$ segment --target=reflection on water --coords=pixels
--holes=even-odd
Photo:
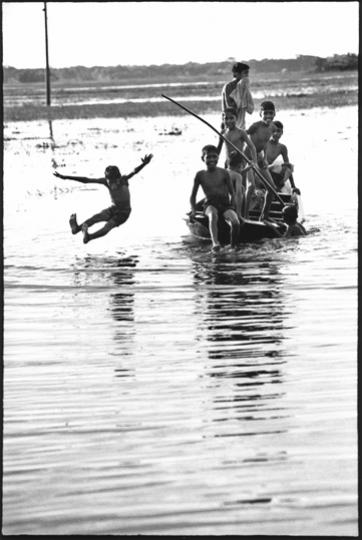
[[[111,354],[117,358],[119,365],[115,370],[117,377],[129,377],[132,372],[129,367],[125,367],[125,357],[133,354],[133,339],[136,333],[134,322],[135,270],[139,261],[138,255],[130,256],[125,256],[124,253],[119,253],[117,257],[102,257],[86,256],[83,261],[78,261],[78,265],[74,270],[74,281],[79,283],[79,277],[80,273],[85,273],[86,279],[82,286],[86,286],[100,280],[105,284],[110,287],[111,291],[109,295],[109,305],[108,310],[115,322],[113,326],[115,346]]]
[[[276,264],[268,261],[250,266],[239,253],[236,261],[214,260],[209,266],[199,262],[194,263],[194,277],[199,296],[197,301],[203,314],[199,339],[206,340],[208,345],[207,353],[210,360],[205,376],[210,377],[213,382],[215,421],[224,423],[221,431],[214,436],[249,436],[257,433],[264,421],[285,417],[284,407],[280,403],[283,393],[283,331],[284,309],[282,295],[283,279]],[[241,422],[258,421],[241,429],[233,427],[233,420]],[[279,434],[284,430],[280,426],[271,431]],[[231,428],[227,426],[229,419]],[[272,422],[268,428],[270,433]]]

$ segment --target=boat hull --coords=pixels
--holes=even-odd
[[[262,222],[258,220],[260,211],[250,211],[250,220],[243,220],[240,226],[239,236],[237,242],[241,244],[257,242],[264,239],[281,237],[280,236],[286,228],[283,224],[282,213],[283,206],[280,201],[276,200],[272,203],[271,209],[269,214],[274,223],[273,225]],[[187,214],[185,220],[190,231],[193,236],[201,240],[210,240],[210,235],[208,225],[208,219],[205,214],[201,211],[203,200],[197,204],[195,216],[191,216],[191,213]],[[224,219],[220,219],[218,224],[219,236],[219,241],[222,246],[230,243],[230,228]],[[286,204],[291,203],[290,195],[280,194],[281,198]]]

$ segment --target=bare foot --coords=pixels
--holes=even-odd
[[[83,239],[83,243],[86,244],[90,240],[88,232],[88,226],[87,224],[83,224],[82,227]]]
[[[77,214],[71,214],[69,221],[69,223],[71,228],[72,234],[75,234],[79,232],[80,230],[80,228],[77,222],[76,215]]]
[[[216,245],[212,246],[212,251],[213,253],[218,252],[219,252],[221,248],[220,244],[214,244]]]

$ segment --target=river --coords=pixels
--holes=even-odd
[[[236,251],[212,255],[209,244],[198,245],[190,237],[183,217],[188,209],[193,177],[202,166],[201,146],[217,142],[212,131],[192,117],[112,119],[8,123],[5,127],[4,168],[4,363],[3,533],[41,535],[107,534],[216,535],[320,535],[357,536],[357,107],[286,111],[277,116],[285,125],[283,138],[295,167],[295,180],[302,193],[307,229],[320,229],[307,237],[249,244]],[[107,189],[56,179],[51,172],[56,168],[64,174],[101,177],[106,166],[113,163],[127,174],[151,151],[155,158],[130,183],[133,209],[130,220],[104,238],[83,245],[81,235],[71,235],[67,218],[75,211],[81,221],[109,204]],[[220,118],[211,113],[204,118],[217,127]]]

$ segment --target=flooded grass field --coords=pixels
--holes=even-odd
[[[199,245],[190,237],[184,220],[195,172],[201,168],[200,147],[216,141],[213,132],[193,118],[174,116],[171,105],[169,116],[151,118],[67,120],[7,123],[5,127],[4,170],[5,333],[4,361],[3,534],[55,534],[266,535],[357,536],[357,107],[281,111],[276,117],[284,123],[284,139],[295,167],[295,180],[302,193],[307,227],[321,230],[303,238],[248,244],[235,251],[211,255],[209,243]],[[114,164],[127,174],[151,151],[155,159],[130,181],[133,210],[129,220],[106,237],[84,245],[81,236],[70,234],[68,215],[76,211],[80,222],[110,204],[107,191],[101,186],[87,186],[53,177],[52,172],[100,177],[107,165]],[[219,113],[204,116],[212,125],[219,126]]]
[[[156,80],[97,82],[75,82],[59,81],[53,83],[51,97],[52,106],[51,115],[52,119],[105,117],[109,118],[169,115],[183,114],[180,110],[170,111],[168,103],[161,97],[162,93],[170,94],[177,100],[189,103],[195,112],[206,113],[217,112],[220,108],[220,97],[222,88],[225,82],[224,78],[219,75],[206,80],[169,80],[161,82]],[[303,109],[313,107],[356,105],[358,101],[358,71],[348,71],[341,73],[333,73],[297,72],[253,74],[251,80],[251,88],[256,107],[265,99],[272,99],[279,109]],[[49,118],[49,112],[45,104],[45,91],[43,83],[4,84],[4,116],[6,121],[22,121]]]

